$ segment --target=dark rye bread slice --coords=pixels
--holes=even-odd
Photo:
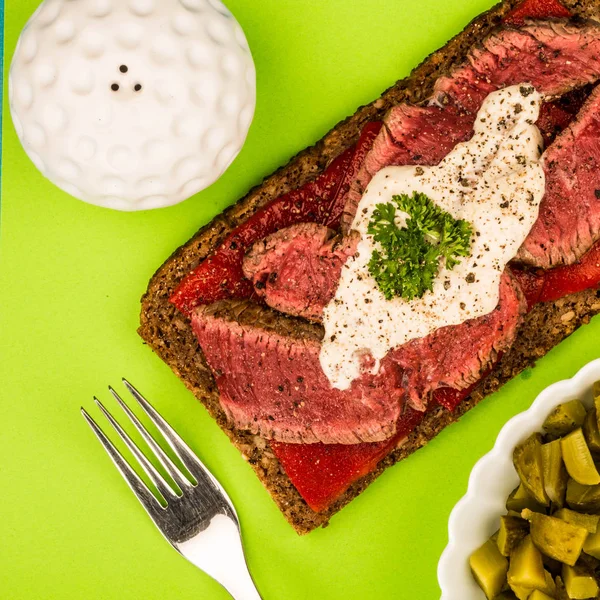
[[[518,0],[506,0],[473,21],[458,35],[429,57],[406,78],[397,83],[371,104],[359,108],[356,113],[340,123],[311,148],[306,149],[248,193],[245,197],[218,216],[175,252],[154,275],[142,300],[140,335],[203,404],[253,468],[287,519],[299,534],[327,524],[332,516],[360,493],[388,467],[420,448],[482,399],[537,360],[600,310],[600,292],[590,290],[550,303],[536,306],[527,316],[514,345],[494,370],[452,414],[441,408],[434,410],[409,437],[405,444],[382,460],[375,471],[356,482],[326,511],[317,513],[310,509],[298,493],[263,439],[230,427],[220,406],[216,386],[188,321],[167,300],[180,280],[212,251],[231,230],[272,199],[305,183],[322,171],[331,160],[356,141],[363,125],[370,120],[381,119],[390,107],[400,102],[418,102],[430,96],[435,80],[463,61],[470,47],[482,39],[517,4]],[[563,4],[577,16],[588,18],[597,16],[600,6],[599,0],[564,0]]]

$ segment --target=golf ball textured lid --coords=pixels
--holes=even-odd
[[[211,184],[224,172],[241,149],[254,113],[256,93],[254,64],[243,31],[228,10],[217,0],[45,0],[24,28],[12,62],[9,81],[9,99],[13,122],[23,147],[38,169],[51,181],[70,194],[87,202],[120,210],[142,210],[177,204]]]

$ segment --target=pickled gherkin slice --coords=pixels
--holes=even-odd
[[[518,597],[523,594],[523,588],[531,590],[545,587],[546,583],[545,571],[543,566],[542,557],[540,552],[533,542],[532,537],[528,534],[514,551],[510,558],[510,563],[507,576],[509,585]]]
[[[515,447],[513,454],[513,462],[522,484],[532,497],[539,503],[545,506],[549,505],[549,499],[544,488],[543,479],[543,471],[541,447],[541,435],[538,433],[534,433],[521,444]]]
[[[522,483],[518,487],[513,490],[509,496],[506,503],[506,508],[509,513],[517,513],[510,516],[521,516],[521,512],[526,508],[527,508],[535,512],[546,512],[546,507],[538,502],[531,496]]]
[[[576,429],[561,439],[561,448],[564,463],[571,478],[581,484],[590,486],[600,484],[600,475],[595,466],[584,436],[581,429]]]
[[[597,559],[600,559],[600,532],[596,533],[589,534],[584,543],[583,547],[583,551],[587,554]]]
[[[587,413],[583,426],[584,435],[589,448],[593,452],[600,453],[600,431],[598,427],[598,422],[596,409],[594,408]]]
[[[588,486],[579,484],[574,479],[569,479],[567,487],[566,501],[570,508],[584,512],[600,512],[600,485]]]
[[[552,597],[554,597],[556,590],[556,585],[552,576],[548,571],[545,571],[545,580],[546,582],[544,587],[538,590]]]
[[[544,489],[550,500],[554,504],[560,507],[564,505],[567,483],[569,477],[562,458],[561,441],[556,439],[555,441],[542,445],[541,449],[542,457]]]
[[[502,555],[508,557],[513,551],[529,533],[529,522],[519,517],[503,516],[500,521],[500,527],[497,540],[498,547]]]
[[[567,565],[563,565],[562,578],[567,593],[570,599],[575,600],[584,600],[597,597],[600,590],[594,577],[586,570],[580,567],[574,567]]]
[[[596,533],[600,517],[599,515],[590,515],[577,512],[566,508],[562,508],[553,514],[554,517],[585,529],[590,533]]]
[[[501,555],[494,540],[489,539],[478,549],[470,556],[469,562],[471,570],[476,581],[486,596],[487,600],[492,600],[498,595],[505,585],[508,566],[508,561],[505,557]]]
[[[588,533],[586,529],[571,524],[556,518],[544,515],[525,509],[522,514],[530,523],[531,540],[542,553],[563,563],[573,566],[578,560]]]
[[[586,410],[580,400],[573,400],[568,402],[558,405],[547,417],[543,425],[543,429],[552,436],[560,437],[569,433],[574,429],[582,426],[586,415]]]

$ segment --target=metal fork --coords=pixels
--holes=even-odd
[[[98,399],[94,398],[97,405],[137,460],[162,497],[166,506],[162,505],[82,406],[81,412],[116,466],[155,524],[170,544],[189,561],[215,579],[237,600],[262,600],[249,573],[243,551],[238,517],[231,501],[219,483],[176,432],[132,385],[123,378],[123,383],[161,434],[174,453],[192,476],[193,482],[178,468],[111,386],[109,390],[141,435],[158,461],[180,489],[173,489]]]

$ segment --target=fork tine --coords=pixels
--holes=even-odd
[[[174,491],[167,483],[161,475],[115,419],[111,414],[97,398],[94,399],[97,405],[120,437],[138,461],[140,465],[165,500],[173,499],[178,497]]]
[[[190,488],[192,484],[190,482],[162,449],[158,443],[154,439],[145,427],[112,387],[109,386],[109,391],[113,396],[127,415],[150,448],[154,453],[159,462],[183,492],[184,488]]]
[[[81,411],[83,416],[117,468],[132,490],[142,504],[148,512],[152,513],[159,509],[163,509],[158,501],[116,448],[89,414],[88,414],[82,406]]]
[[[193,476],[198,480],[198,477],[207,478],[227,497],[225,492],[219,483],[210,472],[197,457],[191,449],[160,414],[153,407],[141,394],[137,389],[123,377],[123,383],[138,402],[149,418],[154,424],[163,436],[173,451]]]

